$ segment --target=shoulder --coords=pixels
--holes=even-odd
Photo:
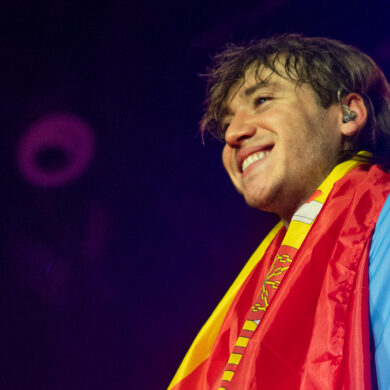
[[[376,371],[379,388],[385,389],[390,388],[390,372],[387,370],[390,365],[390,297],[389,279],[390,269],[390,197],[387,198],[378,218],[372,239],[369,258],[370,262],[369,269],[369,293],[370,315],[370,321],[373,334],[373,339],[375,354]]]
[[[390,245],[390,196],[388,196],[384,204],[377,221],[372,239],[370,251],[370,277],[374,271],[375,273],[382,262],[383,256],[389,253]]]

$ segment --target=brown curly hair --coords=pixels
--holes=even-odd
[[[246,45],[228,44],[224,50],[215,56],[212,65],[204,76],[207,80],[207,90],[205,102],[206,110],[200,124],[202,134],[208,132],[220,139],[224,139],[224,131],[221,124],[232,90],[245,81],[245,72],[251,67],[255,67],[257,74],[259,70],[266,68],[283,77],[288,77],[296,81],[298,86],[303,83],[308,84],[314,89],[320,106],[327,108],[338,101],[338,91],[341,90],[341,97],[353,92],[357,93],[362,96],[368,111],[368,120],[366,126],[355,136],[349,141],[350,149],[343,158],[348,158],[360,150],[369,150],[373,155],[372,162],[378,162],[389,167],[387,154],[390,146],[390,87],[382,71],[370,57],[354,47],[336,40],[320,37],[307,37],[297,34],[284,34],[265,39],[252,40]],[[284,76],[277,71],[280,64],[284,65]]]

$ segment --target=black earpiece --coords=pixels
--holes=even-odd
[[[357,115],[356,112],[352,110],[347,106],[343,104],[342,107],[344,112],[343,119],[342,118],[343,123],[346,123],[355,120]]]

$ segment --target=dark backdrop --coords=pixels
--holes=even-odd
[[[276,219],[247,207],[230,184],[220,162],[221,144],[209,138],[203,147],[198,131],[204,85],[198,74],[205,70],[211,54],[224,43],[284,32],[295,32],[333,37],[358,46],[375,58],[386,72],[390,66],[390,5],[383,1],[317,1],[297,0],[185,1],[91,1],[39,0],[34,2],[14,1],[0,5],[0,93],[1,127],[0,180],[1,187],[0,296],[0,388],[6,390],[165,389],[195,335],[256,246]],[[89,163],[64,184],[47,186],[28,180],[18,165],[18,150],[26,151],[29,146],[20,146],[33,125],[49,114],[75,115],[89,124],[95,144]],[[61,147],[47,148],[43,145],[35,161],[41,169],[54,174],[64,168],[75,156],[61,153]],[[83,155],[86,147],[82,141],[76,141]]]

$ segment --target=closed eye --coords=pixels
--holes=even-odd
[[[270,99],[267,97],[260,97],[262,96],[255,98],[254,101],[254,106],[255,108],[264,103],[268,100]]]

